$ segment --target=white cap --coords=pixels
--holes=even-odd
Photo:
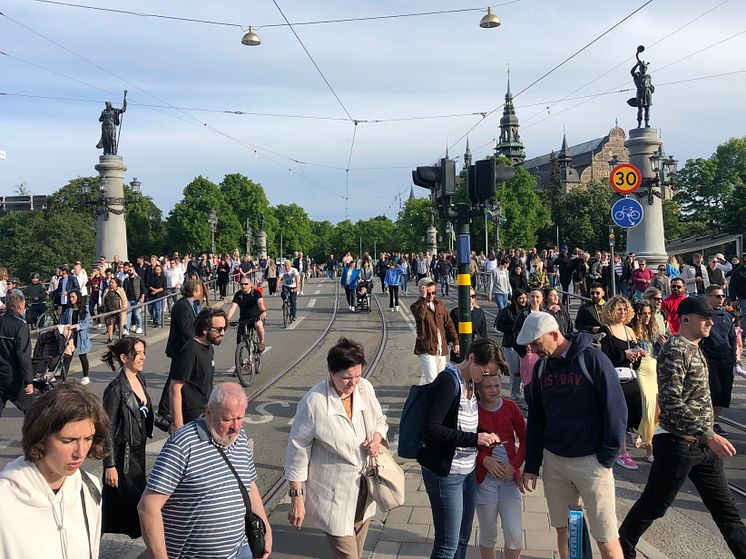
[[[724,255],[722,253],[718,253],[714,256],[718,259],[721,260],[725,260]]]
[[[555,318],[551,314],[544,312],[531,312],[527,317],[516,340],[519,345],[527,345],[547,333],[554,331],[559,330],[559,326]]]

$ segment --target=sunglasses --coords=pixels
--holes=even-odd
[[[661,301],[663,300],[662,297],[656,297],[652,299],[655,301]]]
[[[720,299],[725,299],[725,295],[723,294],[714,294],[710,296]]]
[[[482,376],[485,377],[494,377],[499,376],[499,372],[496,372],[494,373],[486,370],[480,366],[480,368],[482,372]]]
[[[239,285],[244,286],[248,286],[251,284],[249,283],[242,283]]]

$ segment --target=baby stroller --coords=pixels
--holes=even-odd
[[[357,311],[371,312],[371,301],[370,301],[372,285],[370,281],[366,280],[360,280],[357,285],[356,290],[356,295],[357,303],[356,307]]]
[[[39,334],[32,356],[32,368],[34,375],[33,384],[36,392],[46,392],[65,382],[66,376],[63,365],[63,354],[66,343],[66,337],[57,328]]]

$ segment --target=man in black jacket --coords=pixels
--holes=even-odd
[[[153,326],[156,327],[160,326],[161,322],[163,306],[164,301],[161,299],[166,293],[166,279],[162,272],[161,264],[157,264],[152,267],[152,272],[148,273],[148,277],[146,281],[147,291],[147,300],[153,300],[160,299],[148,305],[151,317],[153,321]]]
[[[131,307],[144,302],[147,293],[145,284],[140,276],[138,276],[134,267],[130,267],[128,274],[123,283],[123,288],[127,296],[129,306]],[[142,322],[144,315],[142,306],[128,312],[128,323],[130,330],[138,334],[142,334]]]
[[[592,334],[597,334],[603,324],[600,318],[600,312],[602,307],[606,302],[604,299],[605,292],[603,286],[599,283],[592,283],[590,291],[590,300],[579,307],[577,314],[575,326],[579,330],[586,331]]]
[[[18,409],[25,412],[30,403],[33,392],[33,373],[31,365],[31,347],[29,327],[23,318],[25,311],[25,299],[23,295],[14,292],[8,294],[5,301],[6,311],[4,315],[0,316],[0,418],[8,400],[12,401]]]

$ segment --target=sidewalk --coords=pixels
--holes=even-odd
[[[365,546],[364,559],[409,559],[429,557],[433,546],[434,529],[429,501],[421,478],[420,467],[415,461],[408,461],[402,464],[406,474],[406,496],[404,505],[385,514],[379,512],[372,520]],[[559,559],[555,530],[550,527],[548,511],[540,478],[535,492],[523,496],[524,548],[521,557],[525,559]],[[327,558],[329,554],[324,536],[317,529],[305,525],[301,531],[295,531],[288,526],[287,515],[290,499],[286,497],[270,516],[275,542],[272,558]],[[466,555],[467,559],[479,559],[478,537],[479,529],[475,514],[471,539]],[[666,559],[664,555],[642,540],[638,548],[638,559]],[[501,559],[503,542],[501,530],[499,530],[497,558]],[[594,541],[594,557],[602,557]]]

